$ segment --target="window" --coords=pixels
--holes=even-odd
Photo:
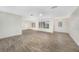
[[[47,22],[42,21],[44,22],[39,22],[39,28],[47,28],[48,30],[49,27],[49,23]]]
[[[35,28],[35,23],[32,23],[32,28]]]
[[[62,23],[61,20],[58,24],[58,27],[62,27]]]

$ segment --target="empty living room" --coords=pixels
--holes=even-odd
[[[79,52],[79,6],[0,6],[0,52]]]

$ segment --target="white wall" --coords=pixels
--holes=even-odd
[[[30,29],[31,25],[32,24],[28,21],[23,20],[22,25],[22,30],[25,30]]]
[[[68,29],[67,26],[68,28],[67,24],[68,22],[66,21],[69,21],[65,18],[58,18],[54,19],[54,31],[59,32],[63,32],[67,33]],[[59,22],[62,22],[62,27],[60,27],[58,26]]]
[[[21,33],[22,28],[21,27],[21,23],[22,21],[20,16],[17,16],[12,14],[0,12],[0,38],[4,38],[16,35],[20,35]]]
[[[36,27],[38,24],[37,23],[39,18],[35,16],[25,16],[27,17],[23,17],[22,20],[23,20],[22,23],[22,30],[33,29],[33,30],[37,30],[37,26],[36,28],[32,28],[32,24],[33,22],[36,23]]]
[[[68,19],[69,23],[69,31],[68,31],[70,35],[77,44],[78,46],[79,44],[79,6],[72,14],[70,18]]]
[[[70,35],[79,46],[79,17],[71,17],[69,20],[69,33]]]
[[[23,29],[30,29],[42,31],[49,32],[53,32],[54,31],[59,32],[63,32],[68,33],[68,21],[67,17],[55,17],[57,18],[46,16],[39,17],[37,16],[31,16],[33,17],[27,16],[28,17],[24,18]],[[48,23],[50,23],[49,27],[51,28],[49,29],[47,29],[39,28],[38,22],[41,21],[40,19],[42,19],[43,22],[44,21],[48,21],[46,20],[51,21]],[[36,28],[32,28],[31,25],[32,21],[33,22],[36,24]],[[62,27],[58,27],[58,24],[61,20],[62,24]]]
[[[27,20],[27,17],[23,17],[22,20],[22,30],[25,30],[30,29],[31,25],[31,22]]]
[[[40,29],[39,26],[39,21],[41,21],[40,18],[42,17],[34,16],[30,17],[30,16],[25,17],[27,18],[23,18],[23,24],[22,22],[23,26],[22,25],[23,29],[30,29],[39,31],[50,32],[52,33],[53,31],[53,18],[47,18],[43,20],[45,21],[47,20],[51,22],[48,23],[50,23],[49,25],[49,29]],[[31,27],[32,22],[36,24],[36,27],[34,28]]]

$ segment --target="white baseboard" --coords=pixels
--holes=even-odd
[[[22,33],[16,33],[18,34],[14,34],[5,36],[0,36],[0,39],[2,39],[15,36],[22,35]]]

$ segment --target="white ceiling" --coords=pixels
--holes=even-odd
[[[74,11],[77,9],[77,6],[58,6],[57,8],[51,9],[52,6],[0,6],[0,11],[11,13],[22,16],[27,16],[31,14],[34,15],[39,16],[40,12],[41,13],[44,15],[53,16],[62,17],[66,16],[70,16],[73,12]]]

